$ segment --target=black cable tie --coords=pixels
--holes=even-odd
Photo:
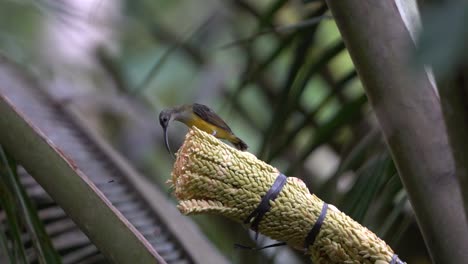
[[[305,239],[304,246],[305,251],[307,251],[308,247],[314,244],[316,238],[320,230],[326,216],[328,208],[328,204],[324,202],[322,208],[321,212],[317,220],[308,234]]]
[[[269,248],[283,246],[287,245],[287,243],[285,242],[279,242],[277,243],[276,243],[264,246],[259,248],[255,247],[246,246],[241,244],[234,244],[234,245],[236,249],[253,250],[257,251]]]
[[[271,208],[270,201],[274,201],[277,197],[286,183],[287,178],[283,173],[279,173],[270,189],[267,192],[262,198],[259,204],[253,212],[245,219],[244,224],[248,224],[252,221],[251,225],[251,229],[255,232],[255,238],[257,241],[258,235],[258,228],[259,224],[263,217]]]
[[[397,254],[394,254],[392,257],[391,262],[390,260],[390,264],[404,264],[406,263],[399,259],[399,258]]]

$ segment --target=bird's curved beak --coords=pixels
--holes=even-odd
[[[175,158],[174,154],[173,153],[170,148],[168,137],[167,128],[169,126],[165,126],[164,128],[163,126],[164,140],[166,148],[173,158]]]

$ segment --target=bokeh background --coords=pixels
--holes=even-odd
[[[335,23],[323,1],[277,0],[250,1],[246,0],[169,1],[165,0],[116,1],[100,0],[22,1],[2,0],[0,4],[0,53],[22,65],[37,76],[58,102],[76,105],[106,139],[158,188],[170,192],[168,183],[173,160],[164,147],[162,131],[158,121],[159,112],[166,107],[197,102],[212,107],[250,147],[249,151],[291,176],[301,178],[311,191],[327,202],[331,203],[380,236],[408,263],[431,263],[428,256],[405,191],[381,135],[379,128]],[[245,228],[226,219],[213,216],[192,216],[209,240],[233,263],[308,263],[308,259],[300,253],[284,247],[257,251],[233,249],[234,242],[254,246],[253,234]],[[169,128],[171,146],[175,150],[181,143],[188,128],[174,122]],[[432,41],[422,51],[421,57],[439,50],[438,41]],[[275,242],[261,236],[258,245]],[[441,59],[444,68],[451,64]],[[460,43],[458,38],[447,42]],[[444,12],[432,12],[440,17]]]

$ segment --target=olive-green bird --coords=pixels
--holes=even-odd
[[[247,149],[248,145],[234,134],[229,126],[224,121],[224,120],[208,107],[201,104],[195,103],[190,105],[183,105],[170,108],[164,110],[160,113],[159,118],[160,123],[164,131],[165,144],[168,151],[172,153],[169,146],[168,139],[167,128],[171,120],[176,120],[190,127],[194,126],[218,138],[227,140],[233,144],[238,149],[243,151]]]

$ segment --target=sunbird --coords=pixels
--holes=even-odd
[[[169,146],[167,130],[170,121],[175,120],[185,124],[186,126],[190,127],[194,126],[218,138],[226,140],[230,142],[238,149],[244,151],[248,148],[248,145],[234,134],[231,129],[222,118],[217,115],[212,109],[202,104],[195,103],[191,104],[183,105],[165,109],[160,113],[159,118],[160,123],[164,131],[164,138],[166,147],[169,152],[172,153]]]

